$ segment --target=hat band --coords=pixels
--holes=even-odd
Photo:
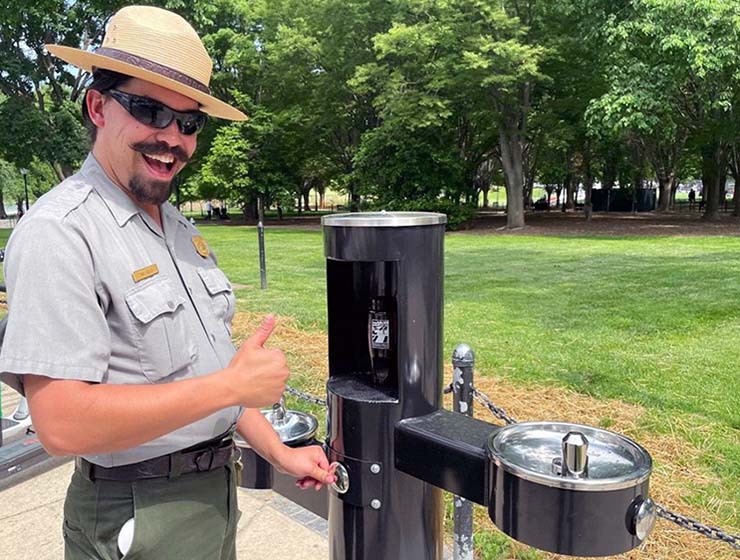
[[[151,71],[178,82],[206,94],[210,95],[210,91],[209,87],[191,77],[171,68],[138,56],[116,49],[104,47],[100,47],[94,53],[122,62],[140,67],[145,70]]]

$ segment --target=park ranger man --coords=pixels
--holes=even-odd
[[[48,50],[68,63],[94,73],[83,103],[83,117],[92,130],[93,146],[80,171],[44,195],[16,227],[6,250],[5,273],[10,304],[7,329],[0,356],[0,378],[26,394],[39,438],[50,453],[77,457],[64,508],[65,558],[70,559],[198,559],[234,559],[237,513],[232,433],[236,430],[275,467],[298,478],[302,488],[334,482],[326,456],[318,446],[296,450],[285,447],[258,409],[279,400],[289,373],[283,353],[264,347],[276,323],[270,315],[236,352],[231,342],[231,323],[235,303],[231,286],[201,235],[168,201],[172,181],[194,153],[197,135],[208,116],[243,121],[243,113],[210,95],[211,60],[193,28],[178,15],[158,8],[133,6],[122,9],[111,18],[102,46],[93,52],[49,44]]]

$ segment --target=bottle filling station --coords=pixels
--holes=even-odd
[[[275,471],[241,441],[244,470],[242,487],[270,488],[328,520],[330,560],[441,560],[443,547],[443,489],[487,507],[493,523],[508,536],[537,548],[571,556],[606,556],[622,553],[639,545],[651,531],[657,516],[648,489],[652,465],[648,452],[624,436],[598,428],[560,422],[520,423],[502,427],[442,409],[443,375],[443,247],[446,217],[439,213],[383,212],[334,215],[322,218],[326,264],[328,329],[327,434],[324,442],[315,441],[318,421],[306,413],[285,410],[282,402],[264,413],[288,445],[323,445],[331,462],[336,462],[337,483],[320,492],[297,490],[292,479]]]

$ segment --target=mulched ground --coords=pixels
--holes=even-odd
[[[528,214],[525,219],[526,227],[514,230],[506,230],[506,216],[501,213],[480,211],[467,230],[476,233],[495,233],[511,235],[556,235],[581,236],[740,236],[740,219],[729,214],[722,214],[717,222],[705,222],[698,212],[668,213],[595,213],[590,222],[586,221],[582,212],[564,212],[553,211]]]

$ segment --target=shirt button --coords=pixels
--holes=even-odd
[[[214,342],[216,341],[216,337],[215,335],[211,333],[210,336],[211,340]]]
[[[175,305],[173,301],[171,300],[170,299],[167,303],[168,308],[170,309],[174,309]]]

